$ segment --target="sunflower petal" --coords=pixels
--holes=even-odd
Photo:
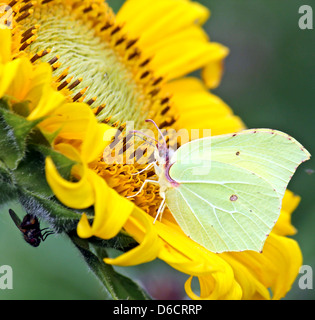
[[[82,103],[67,103],[54,110],[50,117],[43,121],[41,125],[42,128],[49,132],[54,132],[60,129],[58,136],[60,138],[65,139],[80,140],[84,140],[87,134],[87,125],[90,121],[92,117],[95,118],[91,110],[86,104]]]
[[[60,93],[56,91],[49,87],[45,87],[42,97],[38,104],[33,110],[27,118],[28,120],[32,120],[40,118],[48,115],[54,110],[60,106],[65,100],[65,97]]]
[[[156,52],[152,60],[151,65],[154,70],[158,70],[156,74],[163,76],[169,80],[183,76],[201,68],[206,65],[211,61],[218,61],[222,55],[221,50],[223,46],[215,43],[209,42],[202,30],[194,26],[193,26],[188,29],[180,32],[165,39],[159,44],[158,48],[156,44],[152,49],[152,52]]]
[[[131,266],[151,261],[155,259],[158,255],[161,247],[161,242],[156,233],[151,219],[142,211],[138,208],[135,207],[130,216],[124,227],[124,228],[136,241],[140,243],[137,247],[125,253],[114,259],[109,258],[103,260],[106,263],[121,266]]]
[[[81,161],[85,163],[90,163],[99,157],[102,153],[107,145],[111,142],[111,138],[115,135],[116,130],[108,125],[97,122],[94,114],[88,105],[83,103],[69,103],[55,109],[51,116],[41,123],[42,130],[52,133],[58,131],[58,139],[68,139],[72,141],[73,146],[77,147],[81,157]],[[96,145],[95,141],[99,141]]]
[[[285,236],[292,235],[296,234],[297,232],[296,228],[291,224],[291,215],[298,205],[301,199],[300,197],[289,190],[286,190],[282,203],[281,213],[273,229],[273,232],[279,235]]]
[[[283,298],[291,288],[291,287],[299,272],[299,270],[302,264],[302,254],[298,244],[295,240],[288,238],[272,234],[269,236],[269,240],[265,245],[264,252],[268,260],[268,265],[274,267],[274,271],[273,276],[270,280],[272,281],[271,288],[273,295],[273,299],[277,300]],[[269,269],[266,265],[265,270]],[[268,277],[267,273],[265,277]]]
[[[219,86],[223,76],[224,66],[224,58],[228,55],[229,51],[225,47],[221,46],[221,52],[220,50],[221,56],[218,51],[218,57],[214,59],[203,68],[202,73],[202,78],[206,86],[210,89],[215,89]]]
[[[7,28],[3,28],[1,22],[0,24],[0,37],[1,41],[0,52],[0,63],[4,64],[10,61],[11,59],[11,49],[12,45],[11,30]]]
[[[102,123],[98,123],[92,111],[91,112],[91,116],[87,125],[87,134],[82,144],[82,154],[83,160],[89,163],[93,161],[97,158],[103,153],[105,148],[111,141],[111,137],[115,136],[116,130],[108,125]],[[99,143],[95,144],[95,142],[96,141]]]
[[[117,23],[124,24],[124,28],[130,37],[139,39],[137,44],[146,58],[152,58],[151,65],[157,76],[162,76],[168,80],[177,78],[205,66],[210,63],[223,59],[229,50],[221,45],[209,42],[208,36],[200,27],[210,16],[209,10],[205,7],[195,2],[190,1],[166,0],[153,1],[143,0],[128,0],[119,11],[117,15]],[[219,78],[216,74],[215,78]]]
[[[66,180],[62,178],[52,160],[49,156],[46,159],[46,178],[49,185],[58,199],[64,204],[72,208],[79,209],[84,209],[90,207],[94,202],[95,196],[94,191],[91,185],[88,180],[88,170],[85,166],[80,166],[82,171],[80,174],[80,180],[77,182],[71,182]],[[78,166],[75,167],[78,168]]]
[[[2,97],[6,94],[8,94],[8,90],[10,86],[14,80],[17,76],[17,72],[19,71],[21,66],[24,62],[20,59],[16,59],[18,60],[11,61],[3,65],[0,64],[0,97]]]
[[[207,8],[198,3],[189,1],[165,0],[154,1],[146,0],[127,0],[117,14],[117,22],[121,24],[126,24],[125,28],[127,29],[131,37],[138,38],[141,34],[140,43],[143,47],[147,47],[157,42],[178,31],[195,24],[203,24],[209,17],[210,13]]]
[[[77,226],[77,233],[79,237],[85,239],[89,238],[93,236],[93,229],[92,229],[87,217],[85,213],[83,213],[81,218]]]
[[[126,199],[118,195],[114,190],[107,186],[106,182],[95,173],[90,170],[90,181],[95,191],[95,215],[94,220],[92,226],[93,234],[104,239],[109,239],[117,235],[123,226],[126,222],[134,207],[134,204]]]
[[[216,135],[239,131],[245,128],[244,124],[239,117],[235,116],[229,106],[224,103],[220,98],[208,92],[202,82],[196,78],[190,78],[185,78],[171,82],[165,85],[163,92],[167,97],[172,94],[172,98],[180,115],[181,115],[176,124],[178,129],[185,129],[189,130],[198,128],[199,129],[211,129],[211,135]]]
[[[241,295],[240,287],[235,280],[233,271],[230,265],[220,256],[205,249],[193,241],[184,234],[178,226],[169,221],[163,220],[162,223],[156,222],[156,227],[158,235],[163,239],[164,243],[159,254],[159,258],[163,260],[179,271],[189,274],[193,276],[197,276],[201,285],[201,296],[197,298],[214,299],[222,299],[227,297],[231,299],[239,299]],[[188,291],[189,279],[186,285],[186,293],[192,297],[195,297],[191,289]]]
[[[222,258],[226,260],[235,271],[236,279],[240,284],[244,292],[244,298],[249,299],[257,298],[262,299],[269,299],[270,296],[266,290],[270,287],[273,293],[272,299],[279,299],[284,297],[291,287],[293,282],[298,274],[302,261],[302,254],[297,242],[292,239],[271,233],[267,239],[262,253],[250,251],[246,251],[238,253],[226,253],[222,254]]]

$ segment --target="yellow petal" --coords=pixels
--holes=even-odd
[[[95,201],[94,205],[95,209],[95,215],[92,226],[93,234],[104,239],[109,239],[117,235],[123,226],[126,222],[134,207],[134,204],[130,201],[122,197],[106,184],[105,180],[100,177],[95,173],[91,170],[90,176],[90,180],[93,185],[95,192]]]
[[[0,64],[0,97],[2,97],[7,94],[11,85],[14,80],[14,79],[18,77],[17,74],[20,69],[21,65],[23,64],[23,60],[19,59],[15,59],[17,60],[11,61],[3,65]]]
[[[85,138],[82,144],[82,156],[83,160],[89,163],[93,161],[99,157],[103,153],[105,148],[111,141],[111,137],[113,137],[117,130],[113,128],[106,124],[98,123],[92,111],[91,112],[91,116],[87,125],[87,133]],[[94,142],[97,141],[97,144]]]
[[[103,152],[105,148],[111,141],[112,136],[114,136],[117,130],[105,124],[99,123],[97,121],[94,114],[89,106],[83,103],[69,103],[55,109],[50,117],[43,121],[40,126],[41,126],[42,130],[53,133],[58,131],[58,138],[71,140],[72,146],[79,148],[77,150],[80,154],[81,160],[85,163],[89,163],[97,159]]]
[[[166,220],[162,220],[163,223],[156,222],[156,226],[157,232],[164,242],[158,257],[163,260],[179,271],[198,277],[199,281],[203,283],[201,296],[197,298],[216,299],[222,299],[233,293],[230,298],[238,299],[241,295],[240,288],[235,279],[233,271],[230,265],[219,255],[205,249],[193,241],[184,234],[178,226],[171,222]],[[186,284],[186,293],[192,297],[196,297],[192,290],[188,290],[190,280]]]
[[[207,8],[195,2],[183,0],[162,0],[156,1],[140,0],[128,0],[119,11],[117,15],[117,20],[119,24],[124,24],[124,28],[130,37],[139,39],[137,43],[141,50],[144,58],[152,58],[150,66],[153,68],[157,76],[162,76],[168,80],[180,77],[202,67],[214,61],[218,61],[222,58],[223,46],[214,43],[210,43],[206,34],[200,26],[209,18],[210,13]]]
[[[77,232],[80,237],[85,238],[91,237],[92,235],[97,236],[103,239],[108,239],[112,238],[118,234],[126,222],[134,207],[134,204],[126,199],[120,196],[112,189],[108,186],[104,180],[91,170],[87,171],[89,176],[88,181],[95,194],[94,207],[95,215],[93,220],[92,227],[88,222],[87,218],[84,214],[78,225]]]
[[[93,229],[92,229],[87,217],[85,213],[83,213],[81,218],[77,226],[77,233],[79,237],[84,239],[89,238],[93,236]]]
[[[172,95],[172,99],[180,115],[180,116],[176,124],[177,129],[211,129],[211,135],[216,135],[239,131],[246,128],[240,118],[234,115],[230,107],[226,104],[218,97],[207,91],[207,90],[201,81],[195,78],[184,78],[169,83],[164,86],[163,93],[167,96]]]
[[[224,64],[223,60],[225,59],[229,52],[229,50],[225,47],[221,45],[218,45],[217,48],[218,52],[218,56],[207,64],[203,69],[202,72],[202,77],[205,84],[208,88],[213,89],[217,88],[219,85],[221,81],[223,74]]]
[[[296,234],[297,230],[296,229],[291,223],[291,216],[293,212],[301,201],[301,199],[299,196],[288,190],[286,190],[282,203],[281,213],[276,224],[275,225],[273,229],[273,232],[279,235],[285,236],[292,235]]]
[[[200,296],[193,292],[192,287],[191,289],[192,281],[193,277],[191,277],[186,281],[185,285],[185,289],[187,294],[191,299],[196,300],[224,300],[222,299],[229,300],[240,300],[242,297],[242,291],[238,283],[235,282],[233,287],[230,288],[228,292],[223,295],[218,295],[213,291],[214,283],[220,281],[224,283],[224,279],[219,280],[219,279],[212,279],[208,276],[204,277],[200,276],[198,278],[200,286]]]
[[[210,14],[208,9],[198,3],[189,1],[165,0],[154,1],[148,0],[128,0],[124,4],[117,14],[117,23],[125,24],[125,28],[131,37],[136,38],[140,37],[139,44],[144,48],[156,43],[162,39],[164,39],[169,35],[197,23],[202,24],[208,19]]]
[[[273,294],[272,299],[279,299],[284,297],[291,287],[299,271],[302,261],[302,254],[297,242],[292,239],[271,233],[265,243],[262,253],[247,251],[236,253],[227,253],[221,254],[222,258],[226,260],[230,264],[234,271],[237,280],[240,284],[244,293],[244,298],[249,299],[258,298],[268,299],[269,295],[265,289],[271,288]]]
[[[28,120],[34,120],[48,115],[64,101],[65,97],[60,93],[56,91],[51,87],[52,75],[51,67],[47,64],[40,64],[35,67],[31,64],[29,60],[25,58],[19,58],[4,65],[2,71],[0,68],[0,96],[7,95],[19,101],[29,101],[31,110]]]
[[[13,81],[11,82],[10,86],[7,91],[7,94],[21,101],[26,100],[27,93],[31,84],[33,68],[33,66],[28,59],[24,58],[20,58],[19,61],[18,76],[14,77]]]
[[[65,101],[65,97],[60,93],[56,91],[49,87],[47,87],[43,90],[43,94],[38,104],[33,110],[27,118],[27,119],[31,121],[32,120],[38,119],[46,116],[49,115]]]
[[[59,152],[68,158],[72,160],[78,162],[76,163],[81,163],[81,160],[80,155],[76,149],[70,144],[66,143],[60,143],[54,146],[54,150]],[[78,170],[78,168],[82,168],[82,166],[78,166],[76,167],[77,169],[75,170],[73,169],[72,175],[76,173],[77,178],[80,179],[81,176],[83,171]]]
[[[242,253],[237,254],[226,254],[222,256],[226,262],[230,264],[234,272],[235,278],[241,289],[242,293],[241,298],[245,300],[257,299],[261,300],[262,299],[270,299],[270,294],[268,288],[260,279],[260,268],[254,268],[255,264],[247,266],[241,263],[242,260],[238,258]]]
[[[271,234],[266,242],[264,249],[264,253],[269,261],[268,261],[271,266],[274,265],[274,276],[272,279],[273,281],[271,287],[273,294],[273,299],[277,300],[283,298],[291,288],[291,287],[299,272],[299,270],[302,264],[302,254],[298,244],[295,240],[289,238]]]
[[[295,194],[291,191],[290,190],[286,190],[286,191],[283,198],[282,205],[282,209],[289,213],[290,214],[292,214],[299,204],[301,200],[301,197]]]
[[[30,82],[28,87],[27,85],[27,91],[24,98],[31,102],[31,108],[32,110],[38,105],[40,101],[43,97],[43,95],[48,94],[48,89],[51,85],[52,81],[52,70],[51,66],[47,63],[41,63],[33,67],[30,75]]]
[[[162,76],[169,80],[181,77],[208,64],[209,62],[218,60],[221,56],[221,45],[209,42],[206,38],[202,39],[203,31],[194,26],[187,30],[180,32],[173,36],[170,36],[161,43],[154,56],[150,65],[156,70],[157,74]]]
[[[84,140],[87,134],[87,125],[92,117],[96,118],[90,108],[86,104],[82,103],[67,103],[54,110],[50,117],[49,117],[41,123],[41,127],[47,131],[52,133],[59,130],[58,137],[64,139]]]
[[[0,63],[4,64],[10,61],[11,59],[11,48],[12,44],[11,35],[11,30],[5,27],[0,23],[0,43],[1,41],[0,50]]]
[[[161,242],[156,233],[151,219],[148,219],[147,214],[142,211],[138,208],[135,208],[132,212],[124,227],[128,234],[132,236],[136,241],[140,243],[137,247],[125,253],[114,259],[107,258],[103,260],[106,263],[121,266],[131,266],[136,265],[154,260],[157,257],[161,247]]]
[[[58,199],[64,204],[72,208],[79,209],[84,209],[89,207],[94,204],[95,197],[94,190],[90,183],[88,178],[90,170],[84,166],[79,167],[81,168],[80,180],[77,182],[72,182],[68,181],[61,177],[55,165],[50,157],[46,157],[46,179],[50,187]]]

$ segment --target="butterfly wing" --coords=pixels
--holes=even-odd
[[[214,161],[231,164],[255,173],[270,183],[278,193],[279,197],[283,197],[285,191],[289,181],[299,165],[310,158],[310,154],[300,143],[290,136],[282,132],[269,129],[252,129],[236,133],[195,140],[182,146],[176,153],[173,161],[176,161],[176,165],[181,163],[194,162],[202,165],[205,160],[206,164],[209,160]]]
[[[184,232],[195,241],[211,251],[216,252],[250,250],[261,251],[264,242],[278,217],[281,203],[277,194],[267,181],[252,173],[242,168],[219,162],[212,162],[210,171],[205,167],[206,175],[194,175],[195,166],[188,165],[172,168],[170,176],[176,175],[176,181],[180,181],[180,187],[169,189],[166,194],[166,201],[167,205]],[[178,168],[182,172],[175,172]]]
[[[216,252],[250,250],[261,251],[267,237],[278,218],[280,213],[282,198],[288,183],[299,164],[310,157],[309,153],[293,138],[281,132],[265,129],[247,130],[240,133],[196,140],[186,144],[177,151],[173,159],[174,163],[170,170],[170,177],[180,183],[179,187],[169,189],[166,194],[166,202],[174,217],[184,232],[194,240],[211,251]]]

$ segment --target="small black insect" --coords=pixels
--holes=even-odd
[[[28,214],[24,217],[22,223],[20,219],[12,209],[9,209],[9,213],[11,217],[15,224],[18,228],[23,234],[24,236],[24,240],[32,246],[34,247],[38,247],[39,246],[41,241],[45,241],[48,236],[55,233],[51,231],[47,231],[42,234],[42,232],[48,229],[49,228],[40,229],[40,224],[36,216],[34,216],[30,214]]]

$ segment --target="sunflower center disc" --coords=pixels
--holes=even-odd
[[[75,88],[79,92],[84,89],[88,88],[84,94],[86,96],[85,101],[89,101],[90,99],[97,98],[97,105],[106,105],[99,117],[100,122],[111,115],[111,124],[117,121],[124,122],[133,119],[136,127],[146,119],[142,111],[145,103],[141,90],[133,80],[133,76],[126,66],[123,62],[121,57],[111,48],[109,43],[96,36],[93,28],[89,28],[84,22],[77,19],[72,18],[71,13],[64,5],[57,5],[55,6],[43,7],[36,8],[33,17],[26,20],[26,28],[39,23],[38,39],[32,43],[29,50],[35,52],[48,48],[53,50],[41,60],[47,62],[56,56],[61,56],[58,60],[62,66],[53,74],[59,77],[67,67],[71,67],[67,78],[73,77],[74,81],[75,80],[83,77],[83,81]]]

